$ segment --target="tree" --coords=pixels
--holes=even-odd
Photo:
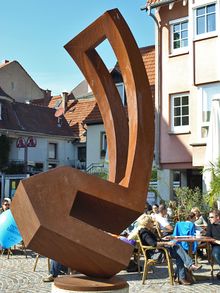
[[[210,186],[210,190],[206,196],[207,203],[208,203],[211,208],[215,207],[216,203],[216,202],[220,196],[220,158],[219,158],[216,165],[211,163],[211,167],[205,170],[205,172],[207,171],[211,172],[211,179]]]

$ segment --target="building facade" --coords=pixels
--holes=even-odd
[[[153,16],[154,21],[156,21],[156,54],[155,65],[156,69],[155,96],[155,105],[157,114],[156,131],[156,151],[157,164],[160,170],[159,179],[159,191],[162,197],[166,199],[172,198],[173,194],[173,181],[179,180],[182,186],[187,186],[191,188],[198,187],[205,192],[202,171],[204,164],[207,137],[209,125],[212,99],[220,94],[220,75],[218,54],[220,47],[219,29],[220,27],[219,18],[220,14],[219,1],[201,0],[188,1],[186,0],[149,0],[147,3],[147,10],[150,16],[154,10],[156,18]]]
[[[55,110],[47,107],[43,107],[30,104],[20,103],[13,101],[0,97],[0,140],[9,140],[8,150],[9,148],[9,161],[2,163],[1,170],[2,173],[9,173],[13,174],[18,172],[22,173],[35,174],[62,165],[72,165],[75,149],[73,142],[73,137],[72,132],[67,122],[64,117],[58,119],[55,115]],[[4,144],[1,150],[2,154],[5,150]]]

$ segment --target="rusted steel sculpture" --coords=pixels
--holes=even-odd
[[[118,10],[114,9],[104,14],[66,45],[65,48],[80,68],[90,85],[97,100],[103,119],[107,135],[110,173],[109,182],[68,167],[61,167],[32,177],[24,180],[19,184],[12,206],[12,211],[24,240],[25,245],[41,254],[58,261],[63,264],[89,276],[102,277],[111,277],[122,269],[127,266],[133,249],[127,244],[111,236],[107,232],[118,234],[132,222],[142,213],[146,198],[147,187],[151,172],[154,142],[154,109],[149,85],[142,59],[139,50],[131,33],[126,23]],[[127,94],[128,114],[127,118],[119,95],[107,69],[94,48],[107,38],[116,54],[122,74]]]

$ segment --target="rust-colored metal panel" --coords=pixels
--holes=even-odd
[[[100,277],[111,277],[122,269],[128,264],[132,251],[131,246],[111,236],[107,232],[118,234],[139,216],[143,212],[153,157],[154,137],[154,109],[149,85],[140,52],[130,31],[119,11],[115,9],[107,12],[83,31],[65,46],[66,49],[82,71],[90,85],[96,97],[103,119],[107,135],[110,169],[110,180],[106,181],[69,167],[60,167],[24,180],[20,183],[15,195],[12,206],[12,212],[27,246],[43,255],[50,257],[86,275]],[[126,89],[128,109],[128,119],[126,115],[120,97],[108,71],[95,49],[107,37],[118,59]]]

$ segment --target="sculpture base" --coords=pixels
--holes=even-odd
[[[52,287],[52,293],[72,293],[74,292],[83,293],[91,292],[108,293],[112,292],[117,293],[128,293],[129,291],[129,286],[127,282],[115,276],[109,279],[94,278],[86,276],[81,275],[77,276],[71,275],[73,276],[69,275],[68,276],[64,276],[56,278],[55,277],[54,283]]]

